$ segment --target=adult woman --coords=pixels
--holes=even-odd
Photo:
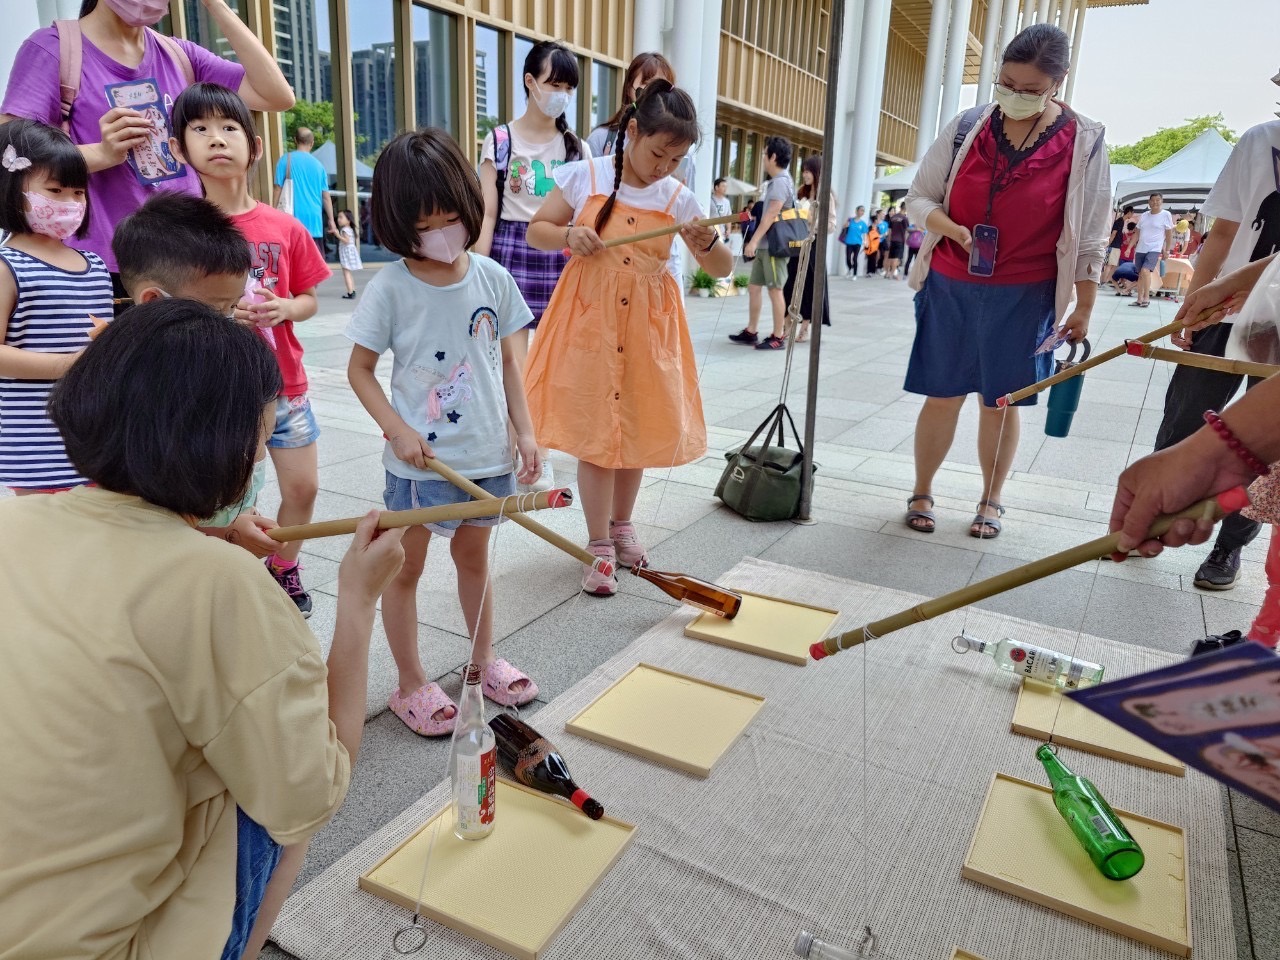
[[[110,242],[115,225],[149,197],[157,184],[200,196],[200,183],[193,170],[176,160],[169,151],[168,107],[191,82],[209,81],[237,90],[252,110],[284,111],[294,104],[293,93],[274,58],[225,0],[201,0],[206,10],[226,38],[239,63],[225,60],[188,41],[162,39],[151,28],[168,10],[168,3],[156,0],[83,0],[79,21],[64,22],[63,29],[79,29],[81,58],[78,91],[70,110],[68,133],[84,154],[90,169],[89,197],[94,216],[83,246],[102,257],[114,277],[117,298],[124,296]],[[0,111],[0,120],[22,117],[57,126],[66,119],[60,97],[59,27],[48,27],[31,34],[19,49]]]
[[[907,522],[915,531],[934,531],[932,481],[952,443],[959,414],[968,393],[980,392],[978,453],[984,480],[983,495],[968,533],[977,538],[993,538],[1001,532],[1001,489],[1018,447],[1019,421],[1017,409],[998,410],[997,399],[1050,374],[1051,353],[1036,354],[1037,346],[1056,327],[1074,342],[1086,336],[1103,260],[1110,209],[1109,170],[1101,125],[1078,114],[1054,98],[1067,74],[1070,52],[1066,33],[1048,24],[1036,24],[1019,33],[1004,51],[994,103],[951,120],[924,157],[906,200],[912,220],[929,230],[910,281],[916,294],[917,329],[904,389],[926,396],[915,432],[915,491],[908,504]]]
[[[812,155],[804,160],[801,166],[802,183],[797,192],[797,207],[807,211],[810,233],[815,234],[817,227],[817,192],[822,172],[822,155]],[[814,261],[811,253],[799,312],[803,321],[796,337],[797,342],[803,342],[808,339],[810,323],[813,317]],[[798,269],[799,257],[790,257],[787,266],[787,278],[784,288],[784,298],[789,310],[793,295]],[[830,235],[835,228],[836,195],[832,193],[830,197],[827,231]],[[828,294],[825,288],[822,306],[822,323],[830,326]]]
[[[527,328],[512,335],[522,369],[527,355],[530,331],[536,329],[568,259],[561,251],[541,251],[530,247],[526,241],[527,226],[555,185],[552,172],[565,163],[590,157],[589,151],[569,127],[564,111],[580,80],[577,59],[565,46],[553,41],[542,41],[534,45],[524,61],[523,82],[527,103],[521,117],[490,132],[482,142],[480,177],[485,203],[483,226],[474,251],[499,261],[512,275],[534,317]],[[530,487],[539,490],[550,489],[554,479],[547,451],[542,451],[542,474]]]
[[[340,568],[337,620],[328,662],[296,608],[246,549],[196,533],[196,522],[244,499],[267,432],[262,409],[280,388],[274,356],[254,331],[193,300],[172,299],[139,305],[106,329],[54,388],[49,407],[75,465],[94,485],[57,495],[0,501],[0,541],[22,558],[0,581],[0,724],[7,732],[4,778],[0,778],[0,940],[14,955],[239,958],[262,905],[259,945],[295,874],[307,839],[341,806],[364,725],[369,641],[376,600],[403,560],[399,531],[376,534],[376,513],[366,516]],[[75,603],[66,603],[68,560],[76,557]],[[183,590],[171,589],[175,570],[183,573]],[[100,892],[67,899],[67,889]]]

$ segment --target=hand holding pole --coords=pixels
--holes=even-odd
[[[615,237],[602,242],[606,248],[634,243],[678,233],[687,226],[698,226],[707,227],[733,223],[745,223],[751,220],[749,211],[744,211],[738,214],[712,218],[706,218],[688,223],[676,224],[630,235]],[[566,248],[562,251],[565,256],[572,256],[570,249]]]

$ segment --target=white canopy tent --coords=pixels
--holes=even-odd
[[[899,194],[904,195],[909,189],[918,169],[918,163],[911,163],[896,172],[882,177],[874,181],[873,188],[875,194],[888,193],[892,196]]]
[[[336,148],[333,141],[328,141],[319,147],[313,150],[313,156],[321,162],[330,177],[336,177],[337,173],[336,156]],[[373,175],[373,169],[366,164],[357,159],[355,163],[355,169],[358,180],[370,180]]]
[[[1215,129],[1208,129],[1185,147],[1161,163],[1142,173],[1115,184],[1115,201],[1118,208],[1130,203],[1143,210],[1151,193],[1162,193],[1166,208],[1180,211],[1201,206],[1212,188],[1231,153],[1232,147]]]
[[[1132,164],[1120,163],[1111,163],[1110,168],[1110,180],[1114,197],[1117,187],[1123,182],[1142,175],[1146,172],[1142,168]]]

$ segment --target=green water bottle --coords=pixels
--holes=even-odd
[[[1046,770],[1052,787],[1055,806],[1100,872],[1109,879],[1124,880],[1135,876],[1143,867],[1145,860],[1142,850],[1091,781],[1075,774],[1059,759],[1051,745],[1045,744],[1037,749],[1036,755]]]

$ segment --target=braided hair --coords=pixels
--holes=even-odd
[[[541,41],[533,45],[524,62],[523,73],[538,79],[549,60],[551,69],[546,83],[565,83],[576,89],[580,81],[577,58],[563,45],[555,41]],[[561,113],[555,120],[555,126],[564,138],[566,163],[583,158],[580,141],[570,128],[565,114]],[[531,95],[527,83],[525,89],[526,99]]]
[[[614,208],[624,172],[624,148],[628,127],[633,118],[636,122],[636,136],[641,137],[664,133],[671,142],[692,144],[698,142],[700,135],[694,103],[688,94],[664,79],[656,78],[649,82],[639,100],[625,109],[619,122],[618,137],[613,153],[615,176],[612,192],[597,216],[594,228],[598,234],[608,221]]]

